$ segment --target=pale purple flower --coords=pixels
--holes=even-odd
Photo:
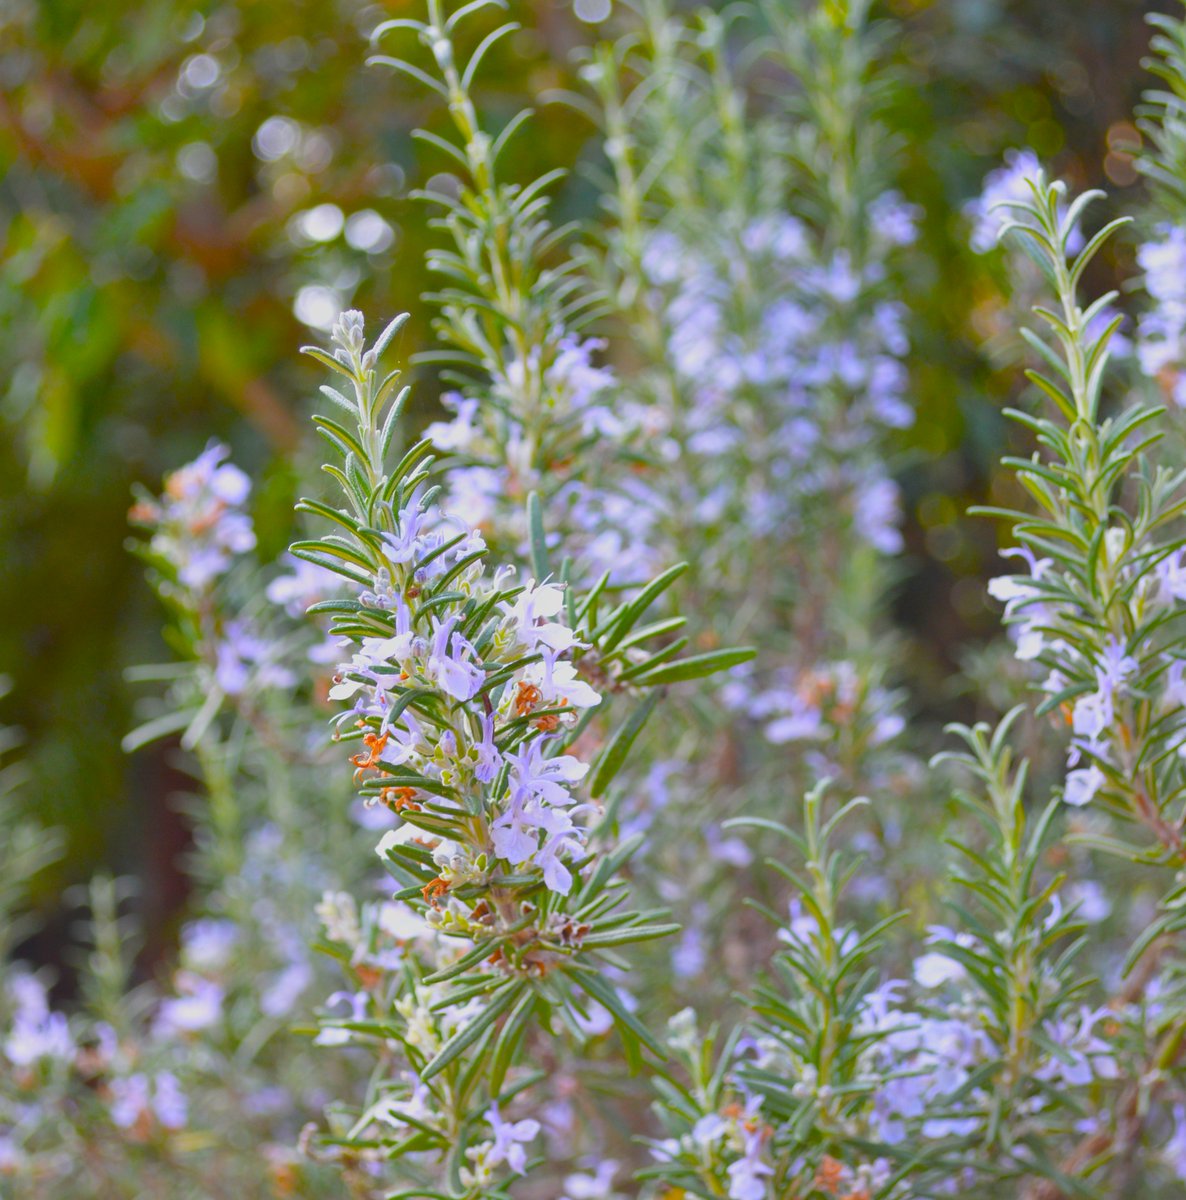
[[[706,1149],[711,1147],[729,1132],[729,1122],[718,1113],[709,1113],[699,1118],[693,1126],[690,1135],[692,1141],[698,1148]]]
[[[1066,889],[1069,902],[1072,906],[1076,915],[1089,922],[1098,922],[1107,918],[1112,910],[1111,902],[1102,886],[1095,880],[1083,879],[1069,883]]]
[[[399,512],[396,521],[397,528],[395,533],[384,533],[382,537],[383,552],[392,563],[399,565],[407,564],[422,554],[424,549],[422,537],[426,524],[426,513],[417,504],[410,504]]]
[[[526,1171],[526,1151],[523,1143],[531,1141],[538,1135],[540,1128],[539,1122],[533,1119],[526,1119],[515,1122],[503,1122],[497,1105],[491,1105],[484,1116],[494,1132],[494,1144],[485,1157],[486,1165],[493,1166],[505,1162],[509,1169],[522,1176]]]
[[[472,465],[453,469],[448,478],[450,512],[471,527],[486,525],[493,518],[499,500],[507,491],[507,469]]]
[[[391,766],[399,766],[414,760],[420,755],[430,752],[430,745],[423,729],[410,708],[406,708],[402,714],[398,724],[384,726],[388,740],[379,757],[382,762]]]
[[[216,648],[215,681],[225,694],[233,696],[243,693],[250,686],[261,688],[286,688],[295,685],[296,676],[277,661],[282,652],[281,647],[262,637],[243,620],[227,622]]]
[[[743,1125],[744,1151],[743,1156],[727,1168],[730,1200],[766,1200],[767,1186],[764,1180],[773,1174],[773,1168],[761,1159],[762,1137],[760,1128],[749,1128]]]
[[[266,1015],[272,1017],[280,1017],[288,1015],[301,996],[313,981],[313,972],[309,964],[303,961],[293,961],[273,977],[260,996],[260,1009]]]
[[[153,1110],[160,1124],[166,1129],[175,1130],[185,1127],[188,1115],[188,1102],[175,1075],[167,1070],[156,1074],[153,1101]]]
[[[677,977],[684,979],[698,975],[706,967],[707,957],[703,927],[707,911],[702,901],[691,906],[690,919],[686,920],[671,956],[672,968]]]
[[[257,543],[250,519],[241,509],[250,492],[250,481],[240,469],[224,461],[229,455],[228,447],[212,441],[196,460],[172,473],[166,480],[164,495],[143,514],[158,527],[151,542],[153,550],[175,566],[181,583],[196,590],[203,589],[228,570],[234,557],[251,551]]]
[[[1067,804],[1077,807],[1082,807],[1091,801],[1106,781],[1106,777],[1097,765],[1093,764],[1084,768],[1078,768],[1069,772],[1065,783],[1063,799]]]
[[[535,858],[536,865],[541,869],[545,885],[552,892],[566,896],[571,889],[573,880],[572,873],[560,856],[571,857],[579,853],[582,848],[579,832],[571,828],[556,833],[545,842],[536,853]]]
[[[189,972],[180,971],[175,978],[180,995],[162,1000],[153,1025],[153,1035],[162,1038],[170,1038],[182,1034],[198,1032],[215,1024],[222,1015],[222,1006],[225,993],[222,985]]]
[[[593,1000],[588,1000],[585,1005],[585,1012],[581,1013],[574,1008],[571,1015],[577,1027],[586,1038],[593,1038],[603,1036],[613,1028],[614,1020],[612,1013],[603,1005]],[[637,1011],[638,1003],[635,997],[623,988],[615,987],[615,992],[621,1004],[628,1012]]]
[[[1184,551],[1179,549],[1161,559],[1155,569],[1155,574],[1160,586],[1160,599],[1162,603],[1168,604],[1173,602],[1186,600],[1186,564],[1184,564]]]
[[[433,422],[424,430],[424,436],[430,438],[437,449],[444,451],[465,452],[469,450],[478,434],[475,424],[480,401],[475,398],[468,398],[456,393],[448,393],[441,397],[441,404],[455,415],[447,422]]]
[[[1041,628],[1052,620],[1049,608],[1042,599],[1042,592],[1031,581],[1041,580],[1054,564],[1051,558],[1037,559],[1029,548],[1022,546],[1003,551],[1003,555],[1023,558],[1030,570],[1030,579],[1020,576],[999,576],[990,581],[988,587],[989,594],[1005,604],[1005,618],[1017,643],[1016,657],[1025,662],[1036,658],[1046,646],[1046,640]]]
[[[753,862],[753,854],[745,840],[735,836],[726,836],[717,822],[705,824],[702,830],[709,855],[713,860],[724,863],[741,870]]]
[[[409,1120],[424,1121],[433,1116],[432,1098],[428,1088],[415,1072],[405,1072],[404,1077],[411,1085],[411,1093],[405,1098],[389,1096],[371,1110],[375,1117],[396,1128],[407,1128]]]
[[[513,797],[509,808],[497,817],[491,828],[492,843],[496,854],[514,866],[526,862],[539,846],[538,825],[522,801]]]
[[[574,411],[586,410],[600,394],[615,386],[617,381],[612,371],[607,368],[593,366],[592,355],[606,347],[603,339],[581,339],[569,333],[559,341],[556,356],[544,376],[549,386],[563,395]]]
[[[1076,739],[1092,747],[1102,744],[1114,721],[1113,691],[1101,681],[1101,687],[1099,691],[1084,694],[1076,698],[1072,711],[1072,726]]]
[[[642,267],[644,274],[655,284],[671,284],[679,278],[685,259],[683,243],[677,235],[667,230],[656,230],[649,235],[642,256]]]
[[[1145,273],[1145,286],[1156,306],[1140,316],[1137,334],[1137,359],[1143,374],[1156,379],[1167,369],[1173,370],[1178,377],[1173,393],[1175,402],[1182,405],[1186,397],[1180,394],[1186,335],[1186,248],[1186,227],[1163,223],[1157,227],[1156,236],[1138,250],[1138,262]]]
[[[786,214],[773,214],[751,221],[742,232],[741,243],[747,253],[753,255],[770,254],[779,259],[797,259],[807,254],[809,247],[807,229],[797,218]]]
[[[950,982],[958,982],[966,976],[966,969],[958,960],[940,951],[930,951],[920,956],[915,962],[913,972],[915,980],[921,987],[936,988]],[[930,925],[925,943],[932,945],[941,941],[951,942],[968,949],[975,947],[975,939],[972,935],[956,931],[942,925]]]
[[[455,616],[442,621],[434,619],[433,637],[423,673],[426,679],[435,682],[448,694],[458,701],[469,701],[482,687],[485,677],[480,665],[473,661],[475,654],[474,648],[460,633],[454,632]]]
[[[495,852],[514,866],[522,864],[535,855],[549,889],[565,894],[571,889],[571,874],[560,860],[560,855],[574,853],[579,849],[581,833],[573,824],[571,814],[563,809],[575,801],[563,784],[580,780],[589,766],[567,755],[544,761],[540,752],[540,743],[536,740],[524,752],[505,756],[511,765],[510,780],[511,791],[509,807],[492,822],[491,834]],[[544,846],[539,845],[540,832],[545,835]]]
[[[338,674],[344,677],[350,674],[363,677],[378,691],[384,691],[397,682],[396,673],[398,669],[409,669],[415,655],[426,650],[426,643],[412,632],[411,613],[401,596],[396,598],[392,606],[395,618],[395,633],[389,637],[367,637],[362,639],[350,662],[339,666]],[[338,700],[350,698],[367,685],[358,679],[344,678],[329,690],[330,699]]]
[[[4,1054],[15,1066],[27,1066],[41,1059],[69,1059],[74,1054],[74,1044],[66,1016],[49,1008],[47,992],[43,985],[31,975],[17,974],[8,984],[15,1006],[10,1032],[3,1045]]]
[[[917,206],[907,203],[898,193],[890,191],[876,198],[869,206],[868,217],[874,237],[892,246],[898,247],[912,244],[917,239],[917,226],[923,211]]]
[[[1180,1103],[1175,1103],[1172,1112],[1173,1127],[1170,1138],[1161,1151],[1161,1156],[1166,1165],[1180,1181],[1186,1182],[1186,1108]]]
[[[805,284],[807,288],[818,292],[842,305],[851,304],[861,292],[862,280],[860,275],[853,265],[848,250],[840,249],[825,266],[809,270]]]
[[[219,918],[200,918],[185,924],[181,936],[181,956],[189,966],[198,971],[217,971],[224,965],[239,937],[239,931],[233,921]]]
[[[1138,668],[1138,661],[1129,654],[1117,638],[1110,637],[1101,653],[1096,669],[1097,680],[1101,691],[1106,691],[1110,694],[1114,694]]]
[[[760,704],[755,704],[753,715],[761,717],[768,711],[776,711],[781,714],[765,726],[765,737],[774,744],[818,738],[824,735],[825,731],[822,714],[818,706],[791,689],[781,689],[762,695]]]
[[[474,747],[477,758],[477,764],[475,768],[475,777],[479,782],[488,783],[494,780],[502,766],[502,757],[496,746],[494,739],[494,714],[483,714],[480,720],[482,731],[482,739]]]
[[[110,1110],[112,1120],[119,1128],[131,1128],[149,1108],[150,1098],[150,1084],[148,1079],[143,1073],[137,1073],[130,1076],[117,1078],[110,1082]]]
[[[559,755],[544,759],[542,752],[543,739],[534,739],[523,751],[509,753],[504,757],[511,766],[510,784],[514,794],[535,798],[549,805],[567,806],[574,801],[565,785],[577,782],[584,778],[590,766],[569,755]]]
[[[1033,195],[1028,183],[1041,173],[1041,164],[1031,150],[1008,150],[1005,156],[1005,165],[993,171],[985,178],[980,196],[967,203],[964,210],[973,223],[971,243],[976,253],[985,253],[993,249],[1006,222],[1018,218],[1017,210],[1004,206],[1009,203],[1032,201]]]
[[[896,484],[891,479],[874,477],[861,484],[854,497],[854,526],[859,535],[881,553],[889,555],[896,554],[902,549],[903,541],[898,525],[900,518],[900,494]]]
[[[924,954],[915,960],[913,968],[913,975],[919,986],[930,989],[940,987],[947,983],[959,981],[966,976],[966,970],[960,962],[936,950]]]
[[[285,555],[291,573],[279,576],[271,581],[266,588],[267,599],[272,603],[283,608],[291,617],[301,617],[311,605],[341,593],[343,580],[334,573],[319,565],[291,555]]]
[[[162,1127],[172,1130],[183,1128],[188,1116],[188,1103],[177,1079],[171,1072],[161,1071],[151,1078],[142,1072],[112,1080],[110,1086],[110,1109],[112,1120],[119,1128],[129,1129],[145,1116],[154,1115]]]
[[[820,927],[816,919],[804,906],[798,896],[792,896],[788,904],[788,922],[783,928],[779,929],[776,936],[779,941],[794,948],[813,951],[821,935]],[[846,953],[860,940],[856,930],[850,927],[846,927],[834,931],[840,954]]]
[[[1083,1005],[1076,1019],[1061,1017],[1046,1024],[1045,1031],[1048,1040],[1058,1048],[1059,1053],[1046,1058],[1036,1073],[1037,1077],[1051,1083],[1059,1083],[1074,1087],[1086,1086],[1098,1079],[1105,1080],[1117,1078],[1119,1073],[1112,1046],[1095,1034],[1095,1027],[1102,1020],[1110,1019],[1114,1015],[1107,1009],[1092,1010]]]
[[[326,1001],[326,1009],[332,1009],[345,1004],[347,1011],[343,1019],[357,1022],[364,1021],[368,1016],[369,994],[365,990],[355,993],[337,991],[331,994]],[[329,1026],[322,1028],[315,1038],[313,1044],[325,1046],[336,1046],[348,1043],[353,1037],[352,1031],[346,1028]]]

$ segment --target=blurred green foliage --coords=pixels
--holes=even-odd
[[[412,12],[407,0],[233,0],[217,4],[174,0],[5,0],[0,12],[0,667],[15,683],[2,715],[25,730],[30,781],[25,800],[45,823],[65,826],[71,849],[47,893],[105,863],[154,878],[178,849],[167,796],[178,783],[164,750],[125,759],[118,743],[134,722],[123,666],[161,657],[158,611],[124,545],[131,483],[151,484],[218,435],[261,483],[255,513],[265,550],[287,542],[295,480],[302,469],[305,401],[321,377],[293,352],[328,307],[359,306],[377,318],[409,307],[414,318],[402,336],[409,351],[426,341],[424,249],[435,241],[426,210],[408,194],[446,166],[434,151],[411,142],[410,128],[435,121],[422,94],[391,72],[366,69],[367,33],[382,19]],[[1133,188],[1131,110],[1146,80],[1139,65],[1147,43],[1143,0],[887,0],[900,79],[891,119],[905,150],[901,190],[924,209],[928,269],[914,281],[913,382],[920,418],[902,451],[909,527],[897,617],[915,643],[916,695],[922,706],[947,704],[936,681],[997,623],[984,605],[982,581],[995,555],[995,531],[963,518],[965,503],[993,493],[993,468],[1005,438],[998,403],[1015,382],[990,356],[1002,318],[998,267],[969,252],[959,210],[1008,146],[1031,144],[1074,183]],[[524,28],[486,61],[484,104],[498,118],[572,80],[570,50],[594,35],[562,0],[511,3]],[[514,143],[508,176],[597,161],[591,131],[571,109],[545,105],[531,135]],[[594,218],[598,199],[588,171],[576,170],[559,192],[559,216]],[[1123,250],[1100,272],[1127,272]]]

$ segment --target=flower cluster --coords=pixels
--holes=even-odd
[[[593,484],[592,458],[623,457],[630,441],[657,433],[646,424],[651,411],[629,401],[608,403],[619,389],[612,371],[593,364],[593,356],[605,343],[550,329],[546,345],[537,348],[531,365],[515,358],[493,372],[481,397],[451,393],[442,398],[453,419],[432,424],[424,431],[438,451],[459,458],[448,479],[450,511],[474,527],[499,531],[509,548],[526,558],[528,533],[522,516],[527,495],[533,491],[552,494],[552,506],[566,545],[577,556],[582,572],[594,579],[609,570],[612,583],[636,582],[653,572],[657,561],[652,546],[658,499],[644,479],[623,477],[610,487]],[[541,371],[538,360],[545,351],[556,357]],[[548,432],[544,440],[531,434],[542,426]]]
[[[571,254],[572,231],[552,228],[547,218],[547,176],[524,186],[503,181],[500,171],[500,149],[523,122],[516,119],[496,137],[485,131],[470,93],[473,70],[491,44],[512,31],[510,23],[495,29],[465,70],[459,66],[454,39],[458,15],[446,18],[439,3],[429,3],[427,22],[399,19],[381,24],[372,35],[377,43],[411,28],[429,54],[433,76],[397,57],[375,58],[448,97],[455,141],[432,138],[464,172],[458,196],[432,195],[449,213],[440,225],[449,235],[448,246],[430,252],[427,264],[449,282],[439,296],[435,332],[464,370],[449,376],[458,386],[441,399],[451,419],[432,423],[425,432],[437,451],[453,458],[446,482],[451,513],[490,534],[499,553],[526,560],[530,533],[523,515],[528,494],[539,495],[553,543],[562,543],[574,564],[571,578],[593,580],[608,572],[613,585],[636,584],[653,574],[658,563],[654,535],[656,499],[645,475],[654,458],[643,449],[657,434],[652,407],[632,399],[602,357],[606,341],[581,333],[598,296],[571,257],[555,263],[556,253]]]
[[[243,701],[250,694],[273,688],[292,688],[298,676],[283,663],[286,649],[261,618],[245,610],[227,612],[221,596],[226,577],[257,546],[252,521],[245,508],[252,487],[246,474],[227,460],[229,449],[213,442],[197,459],[169,475],[160,498],[144,493],[130,512],[131,519],[152,534],[140,551],[153,568],[155,586],[176,615],[180,637],[189,644],[194,657],[203,664],[215,694]],[[282,590],[278,594],[282,603],[288,593]]]
[[[1186,406],[1186,386],[1183,382],[1183,366],[1186,361],[1186,287],[1182,283],[1186,262],[1186,228],[1165,223],[1157,229],[1156,236],[1145,242],[1138,251],[1138,262],[1144,274],[1144,285],[1154,305],[1140,317],[1137,332],[1137,360],[1143,373],[1161,384],[1164,391],[1179,407]]]
[[[196,592],[205,589],[229,569],[235,557],[255,549],[256,540],[250,517],[243,509],[250,494],[250,480],[239,468],[225,461],[231,453],[227,447],[213,441],[196,460],[172,473],[166,480],[164,494],[158,499],[143,497],[131,512],[132,520],[152,527],[151,553],[171,564],[181,585]]]
[[[1041,379],[1055,406],[1056,419],[1023,417],[1052,452],[1049,461],[1017,468],[1044,509],[1041,518],[1026,518],[1016,528],[1022,545],[1009,552],[1023,560],[1030,574],[998,578],[990,587],[1014,627],[1017,657],[1045,665],[1046,709],[1059,709],[1071,729],[1064,800],[1082,807],[1104,792],[1120,810],[1149,827],[1171,856],[1181,857],[1181,840],[1162,818],[1163,797],[1177,790],[1186,725],[1181,663],[1174,648],[1176,623],[1180,615],[1180,545],[1167,531],[1180,503],[1177,483],[1168,474],[1149,479],[1138,461],[1140,451],[1158,439],[1147,429],[1156,412],[1140,404],[1102,422],[1098,416],[1101,382],[1118,319],[1093,330],[1093,320],[1113,298],[1106,295],[1085,310],[1079,307],[1073,284],[1116,222],[1095,236],[1059,278],[1061,314],[1048,317],[1063,359],[1052,356],[1062,380]],[[1011,204],[1023,217],[1012,228],[1061,265],[1073,240],[1082,200],[1064,212],[1061,187],[1047,190],[1041,177],[1030,182],[1032,202]],[[1125,505],[1122,488],[1130,480],[1140,495],[1132,509]]]
[[[327,896],[319,909],[328,938],[343,951],[353,989],[335,994],[322,1024],[321,1045],[385,1037],[401,1046],[402,1066],[354,1126],[415,1124],[441,1152],[465,1153],[457,1170],[466,1186],[483,1187],[501,1164],[521,1171],[530,1120],[507,1124],[499,1114],[499,1084],[513,1064],[508,1054],[485,1089],[493,1141],[473,1143],[468,1116],[477,1098],[458,1072],[469,1048],[496,1027],[513,1048],[543,990],[577,1030],[590,1021],[589,1002],[636,1036],[639,1028],[621,999],[593,971],[600,950],[668,931],[638,914],[622,913],[612,874],[612,844],[591,845],[600,809],[592,801],[620,763],[614,737],[600,755],[591,794],[578,791],[592,764],[579,750],[606,688],[619,692],[707,673],[749,657],[733,651],[680,660],[643,649],[649,630],[625,637],[677,572],[669,572],[600,620],[596,592],[578,603],[573,588],[545,579],[516,582],[514,566],[488,573],[483,535],[430,502],[426,438],[388,475],[379,445],[392,386],[377,379],[377,358],[399,321],[368,350],[359,313],[345,313],[334,330],[334,353],[309,352],[349,380],[355,394],[357,432],[340,434],[343,445],[373,452],[352,458],[356,477],[345,490],[348,510],[302,501],[351,535],[294,544],[294,554],[343,575],[356,597],[320,602],[313,610],[334,614],[333,634],[346,638],[353,652],[335,673],[329,699],[350,704],[335,720],[338,741],[358,747],[349,760],[365,802],[397,813],[399,824],[382,835],[377,854],[401,886],[393,902],[359,909],[347,896]],[[546,567],[548,550],[540,533],[531,555]]]
[[[735,669],[725,692],[725,703],[761,723],[766,739],[777,746],[792,743],[820,744],[821,750],[811,767],[820,776],[836,775],[845,740],[861,744],[872,750],[890,743],[902,733],[906,721],[898,710],[900,697],[861,673],[853,662],[840,661],[797,672],[775,671],[764,688],[753,687],[746,667]]]
[[[401,844],[410,836],[433,844],[444,887],[497,869],[494,857],[512,866],[539,868],[549,889],[567,894],[573,881],[564,860],[579,857],[585,832],[574,822],[575,800],[569,787],[583,778],[589,765],[563,753],[545,756],[562,725],[571,726],[579,710],[598,705],[601,696],[578,674],[571,655],[582,648],[569,628],[558,620],[564,600],[559,586],[529,581],[508,600],[483,587],[480,571],[484,544],[474,530],[458,533],[444,517],[434,521],[415,501],[392,518],[400,536],[384,535],[382,551],[385,561],[363,603],[391,619],[391,637],[365,636],[349,662],[340,665],[330,699],[355,701],[340,724],[368,729],[364,751],[351,758],[371,800],[397,807],[406,824],[385,835],[385,845]],[[434,824],[417,830],[415,814],[423,789],[405,786],[396,795],[392,781],[396,775],[422,778],[439,798],[432,803],[440,811],[467,811],[466,794],[502,782],[507,790],[487,797],[488,828],[467,847],[434,836]],[[426,622],[417,622],[419,605],[403,599],[446,572],[460,595],[474,598],[488,620],[480,655],[462,623],[462,608],[437,607]],[[434,690],[456,703],[470,702],[501,674],[500,697],[476,721],[428,722],[398,700],[412,689]]]
[[[114,1142],[127,1138],[140,1143],[163,1140],[188,1127],[189,1101],[177,1075],[182,1063],[173,1029],[141,1030],[135,1040],[105,1021],[71,1016],[52,1007],[48,988],[39,976],[17,969],[8,973],[0,999],[0,1058],[5,1062],[5,1085],[0,1088],[0,1150],[7,1174],[52,1180],[69,1178],[71,1147],[103,1136]],[[92,892],[97,922],[102,924],[111,890],[97,884]],[[98,951],[103,954],[104,933],[100,931]]]
[[[667,555],[697,563],[684,606],[706,613],[717,637],[760,641],[765,652],[698,703],[695,722],[650,750],[654,762],[676,765],[659,790],[638,780],[649,805],[622,804],[623,829],[647,830],[656,898],[683,914],[684,930],[672,958],[676,976],[722,993],[760,967],[766,947],[753,939],[736,901],[760,855],[720,825],[733,812],[785,818],[788,794],[827,774],[855,792],[905,793],[919,772],[896,738],[904,725],[890,647],[881,641],[886,560],[903,549],[902,502],[891,455],[915,420],[908,370],[911,320],[904,283],[923,212],[900,193],[877,133],[890,83],[863,11],[816,6],[807,22],[766,4],[752,27],[659,4],[649,7],[618,43],[588,55],[581,71],[614,177],[603,201],[613,218],[606,253],[590,257],[595,278],[611,302],[626,363],[616,407],[643,416],[649,462],[632,518]],[[906,863],[888,851],[902,829],[896,812],[864,834],[883,863]],[[879,903],[898,891],[897,867],[868,873],[865,897]],[[797,143],[804,113],[825,109],[837,119],[810,125],[811,154]],[[743,26],[762,51],[737,57],[732,40]]]
[[[1005,156],[1005,164],[990,173],[984,180],[981,193],[965,205],[965,214],[973,225],[969,241],[977,253],[987,253],[997,247],[1002,230],[1011,217],[1005,206],[1027,202],[1031,195],[1029,182],[1037,177],[1042,167],[1036,155],[1030,150],[1009,150]]]
[[[668,499],[672,510],[713,528],[745,520],[755,537],[784,539],[830,515],[847,514],[855,535],[886,555],[901,550],[898,493],[878,454],[886,430],[907,428],[913,421],[902,359],[908,348],[903,305],[884,295],[886,256],[913,239],[913,209],[888,192],[870,211],[870,256],[858,264],[845,249],[821,259],[817,241],[800,219],[780,213],[749,218],[739,229],[718,228],[712,240],[665,231],[653,233],[641,259],[655,308],[665,314],[667,357],[681,384],[683,408],[653,417],[674,440],[673,452],[697,462],[682,475],[687,490]]]

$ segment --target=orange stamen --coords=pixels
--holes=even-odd
[[[822,1161],[815,1180],[815,1187],[832,1195],[836,1195],[842,1182],[844,1171],[843,1164],[829,1156],[825,1155]]]
[[[514,708],[518,716],[525,716],[538,704],[541,698],[540,690],[535,686],[526,682],[520,682],[517,686],[517,694],[514,701]]]
[[[378,769],[379,758],[387,743],[390,734],[385,733],[380,736],[373,733],[367,733],[362,740],[369,750],[365,753],[360,753],[351,757],[350,762],[359,770]]]
[[[416,788],[408,787],[383,787],[379,794],[380,801],[394,812],[399,812],[406,808],[410,808],[414,810],[419,810],[420,806],[415,803]]]

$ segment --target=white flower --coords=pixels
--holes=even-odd
[[[379,929],[398,942],[409,941],[432,934],[431,928],[422,916],[406,904],[396,901],[386,901],[379,907],[378,918]]]
[[[1072,806],[1081,807],[1089,803],[1106,781],[1106,777],[1097,765],[1093,764],[1091,766],[1070,771],[1067,778],[1064,790],[1064,801]]]
[[[596,707],[601,701],[601,695],[587,683],[579,678],[575,667],[571,662],[556,661],[557,652],[544,645],[541,649],[542,660],[526,668],[521,677],[523,682],[539,689],[541,702],[546,706],[571,706],[579,708]]]
[[[546,583],[537,585],[534,579],[529,579],[522,594],[504,608],[506,616],[514,630],[517,641],[532,651],[542,644],[555,652],[567,650],[575,644],[575,634],[564,624],[546,619],[560,614],[563,607],[563,589],[557,584]]]
[[[431,1094],[428,1088],[414,1072],[406,1072],[405,1076],[412,1084],[411,1094],[406,1097],[385,1096],[368,1111],[370,1116],[398,1129],[407,1128],[409,1119],[422,1123],[431,1123],[437,1116],[431,1105]]]
[[[328,940],[352,946],[358,942],[360,935],[357,907],[353,897],[347,892],[335,892],[327,890],[323,892],[322,899],[316,907],[315,911],[323,926]]]
[[[564,1182],[564,1194],[560,1200],[608,1200],[616,1194],[613,1190],[613,1180],[619,1168],[618,1161],[607,1159],[597,1164],[596,1174],[576,1173],[568,1175]]]
[[[937,988],[946,983],[958,981],[966,975],[966,970],[959,962],[937,951],[931,951],[919,957],[914,963],[913,974],[915,981],[923,988]]]

